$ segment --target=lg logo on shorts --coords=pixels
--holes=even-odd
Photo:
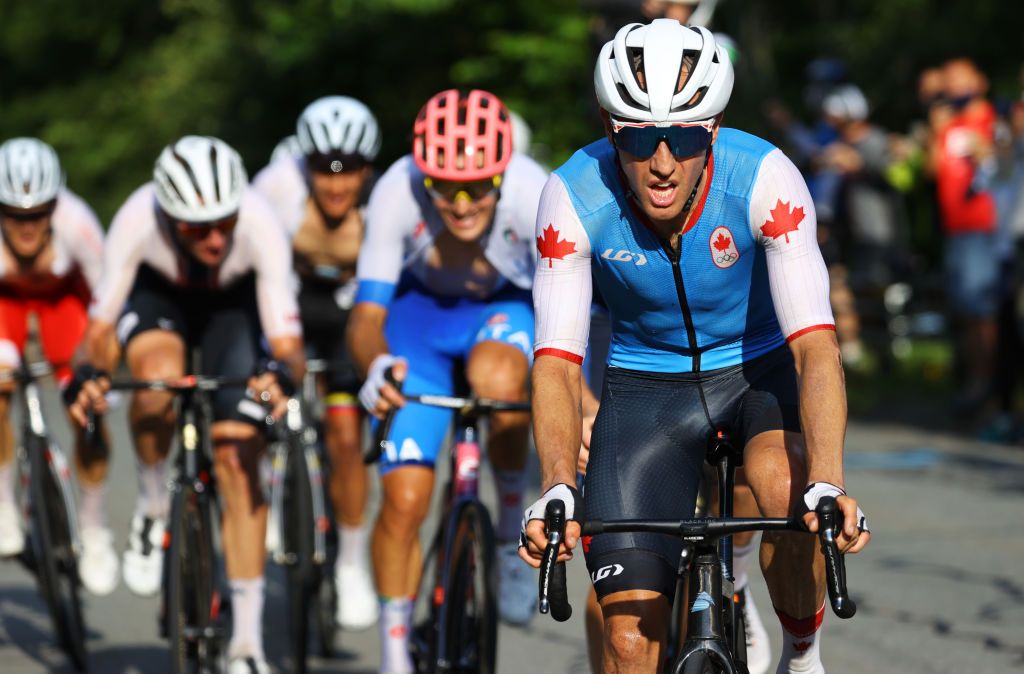
[[[609,577],[619,575],[624,571],[624,567],[618,563],[602,567],[591,574],[592,582],[596,584],[596,583]]]

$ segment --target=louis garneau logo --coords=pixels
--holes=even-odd
[[[641,253],[636,253],[626,250],[613,251],[610,247],[603,252],[601,257],[612,261],[627,262],[633,262],[637,266],[644,266],[647,262],[647,258]]]
[[[609,577],[620,575],[624,571],[624,567],[620,564],[617,563],[605,566],[600,568],[591,574],[592,583],[596,583]]]

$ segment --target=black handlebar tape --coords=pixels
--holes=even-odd
[[[834,497],[828,496],[821,499],[816,510],[819,518],[819,538],[826,565],[826,579],[828,594],[833,611],[839,618],[848,619],[856,614],[856,603],[849,597],[847,589],[844,557],[839,551],[835,537],[842,524],[841,515]]]
[[[369,465],[378,462],[384,451],[384,445],[393,423],[397,410],[393,408],[386,414],[384,419],[377,425],[377,429],[374,434],[372,443],[364,455],[364,464]],[[393,386],[401,393],[402,389],[402,382],[399,382],[394,376],[393,367],[389,367],[385,371],[384,375],[385,381]]]
[[[83,430],[83,437],[85,446],[98,451],[105,448],[105,439],[102,434],[98,420],[99,416],[95,410],[91,406],[86,415],[86,424]]]
[[[550,613],[555,620],[561,622],[567,621],[571,617],[572,609],[568,601],[565,562],[557,562],[559,547],[564,539],[566,522],[565,513],[565,505],[561,500],[555,499],[547,504],[545,512],[545,524],[548,540],[543,556],[539,581],[540,613]]]

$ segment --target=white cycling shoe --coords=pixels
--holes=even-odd
[[[25,543],[25,539],[20,520],[19,510],[15,503],[0,503],[0,557],[17,555],[23,551]]]
[[[336,569],[335,579],[338,596],[338,602],[335,620],[342,629],[353,631],[365,630],[377,622],[379,615],[379,603],[369,571],[361,566],[351,565],[342,565]]]
[[[82,551],[78,561],[79,577],[86,590],[94,596],[104,596],[110,594],[117,587],[119,580],[119,561],[113,545],[113,534],[108,527],[88,527],[81,530]]]
[[[758,612],[748,585],[740,590],[741,594],[741,605],[745,624],[747,649],[746,651],[749,674],[767,674],[771,665],[771,649],[768,634]]]
[[[227,670],[227,674],[270,674],[270,667],[265,659],[252,656],[239,656],[230,659]]]
[[[165,527],[163,518],[153,518],[136,515],[132,518],[127,550],[124,551],[122,571],[124,582],[133,593],[142,596],[154,596],[160,588],[162,574],[163,550],[162,546]]]
[[[537,579],[532,568],[527,565],[518,555],[518,542],[498,543],[497,548],[499,611],[502,620],[510,625],[523,626],[530,624],[537,609]]]

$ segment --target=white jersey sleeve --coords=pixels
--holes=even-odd
[[[104,241],[103,230],[97,217],[90,207],[79,197],[66,188],[61,190],[55,211],[52,219],[55,245],[60,248],[59,258],[67,259],[80,269],[93,295],[97,292],[103,272],[103,251]],[[65,270],[54,269],[55,273],[62,274]]]
[[[154,194],[152,184],[148,183],[135,191],[116,213],[107,234],[103,257],[103,271],[99,287],[94,296],[90,312],[91,318],[110,324],[116,323],[131,290],[140,264],[144,257],[146,249],[159,235],[153,210]]]
[[[776,315],[787,342],[815,329],[834,329],[835,324],[830,305],[828,274],[817,242],[816,217],[812,200],[803,177],[789,159],[776,148],[762,160],[751,195],[749,216],[752,235],[765,247],[771,294]]]
[[[251,185],[270,205],[290,238],[294,237],[304,219],[309,191],[300,163],[302,159],[294,157],[286,157],[270,164],[262,169],[254,178]]]
[[[535,356],[553,355],[581,364],[586,353],[589,332],[592,295],[591,252],[589,238],[562,182],[557,175],[550,175],[541,195],[536,221],[535,232],[539,257],[535,274],[533,291],[536,327]]]
[[[410,182],[410,171],[411,157],[406,156],[394,163],[375,184],[366,209],[365,237],[360,250],[357,266],[358,289],[356,303],[369,302],[387,306],[390,302],[402,271],[405,254],[406,235],[414,231],[422,211],[414,196]]]
[[[239,212],[239,226],[235,231],[246,238],[235,243],[249,247],[248,259],[256,273],[257,304],[264,335],[269,338],[301,336],[302,332],[297,303],[291,278],[292,264],[291,246],[282,226],[269,203],[251,187],[244,193]],[[242,218],[246,221],[242,227]]]

